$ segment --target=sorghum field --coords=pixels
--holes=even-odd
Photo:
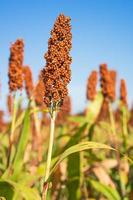
[[[4,113],[2,109],[0,112],[0,199],[3,200],[133,200],[133,109],[128,107],[126,82],[122,76],[120,84],[117,82],[117,72],[104,63],[99,63],[99,71],[94,70],[88,75],[88,80],[86,84],[86,97],[87,101],[86,108],[81,113],[71,114],[71,99],[68,89],[68,85],[72,78],[71,71],[71,65],[72,61],[71,54],[72,43],[71,22],[70,18],[61,13],[57,18],[51,31],[47,51],[44,56],[46,63],[44,67],[38,74],[38,81],[35,83],[32,76],[32,68],[24,63],[24,48],[25,44],[23,39],[17,39],[11,44],[10,49],[8,72],[9,95],[7,97],[7,101],[8,113]],[[119,98],[116,98],[116,85],[120,85],[119,92]],[[23,95],[25,90],[27,97],[26,101]],[[9,116],[8,120],[4,120],[6,115]]]

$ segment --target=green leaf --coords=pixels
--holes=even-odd
[[[97,181],[91,180],[88,181],[91,183],[91,184],[95,189],[96,190],[101,194],[102,194],[110,200],[121,200],[121,198],[119,194],[116,190],[116,189],[111,188],[111,187],[101,183]]]
[[[107,145],[100,143],[95,142],[91,142],[87,141],[88,142],[83,142],[72,146],[66,150],[60,155],[58,160],[52,169],[50,173],[50,175],[52,174],[57,167],[65,158],[74,153],[90,149],[102,149],[115,150],[115,149]]]
[[[35,189],[24,186],[22,186],[20,185],[19,187],[21,191],[21,194],[25,200],[41,200],[41,199],[37,191],[36,189],[35,191]]]
[[[5,181],[0,181],[0,199],[2,197],[7,199],[5,200],[9,200],[13,199],[14,193],[14,189],[12,185]]]
[[[64,150],[61,150],[60,154],[68,148],[71,147],[71,146],[76,144],[79,143],[79,142],[81,139],[83,133],[86,129],[88,125],[88,123],[84,123],[82,126],[78,127],[78,128],[75,134],[71,137],[70,138],[70,139],[67,143],[63,149]],[[54,155],[55,156],[56,156],[54,160],[57,161],[58,157],[59,156]],[[57,154],[59,155],[59,153]],[[53,163],[54,165],[54,162]]]
[[[88,124],[89,123],[85,123],[80,127],[79,127],[75,134],[74,134],[65,146],[64,149],[64,151],[68,148],[72,146],[73,145],[77,144],[80,140],[82,135],[86,129]]]
[[[76,178],[71,180],[68,180],[67,186],[69,194],[68,195],[68,200],[72,200],[77,199],[75,200],[81,199],[81,195],[77,192],[79,192],[79,187],[80,189],[79,184],[79,177]]]
[[[7,198],[5,199],[8,200],[16,200],[20,199],[29,200],[41,200],[41,199],[36,189],[32,188],[26,186],[21,183],[17,183],[13,181],[9,180],[0,180],[0,196]]]
[[[23,164],[23,160],[26,147],[26,146],[28,142],[29,137],[30,123],[30,111],[29,107],[28,107],[25,113],[24,119],[21,132],[19,140],[16,151],[16,153],[13,164],[14,174],[18,173],[17,174],[21,171],[21,169]]]
[[[80,185],[80,153],[78,152],[74,154],[71,154],[68,158],[67,170],[68,172],[68,180],[67,184],[69,196],[68,194],[68,200],[79,199],[81,199],[81,192],[79,191]],[[88,123],[85,123],[80,127],[76,133],[69,141],[65,147],[65,150],[73,145],[75,145],[80,142],[82,136],[87,127]]]
[[[68,175],[68,179],[67,186],[69,195],[68,198],[69,200],[74,199],[78,199],[78,196],[80,196],[79,187],[80,189],[80,156],[78,151],[77,153],[69,156],[68,161],[67,167]],[[86,123],[85,123],[79,127],[78,128],[75,134],[73,135],[65,146],[63,150],[64,151],[73,145],[77,144],[80,140],[81,141],[82,136],[88,125],[87,121]]]
[[[15,125],[15,129],[17,129],[22,123],[25,115],[25,111],[23,111],[16,121]]]
[[[78,153],[72,154],[68,157],[68,163],[67,167],[68,175],[68,179],[67,186],[69,195],[68,196],[68,200],[79,199],[81,199],[81,195],[78,193],[80,186],[80,156],[79,151]],[[79,196],[80,198],[77,197]]]

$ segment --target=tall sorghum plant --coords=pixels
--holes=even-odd
[[[125,152],[127,148],[127,140],[128,130],[127,126],[128,120],[128,109],[127,96],[127,92],[126,81],[123,79],[121,79],[120,82],[120,108],[122,115],[122,126],[123,132],[122,130],[123,135],[124,147]]]
[[[115,100],[116,96],[115,92],[116,82],[116,72],[112,70],[110,71],[109,72],[108,68],[106,64],[104,64],[100,66],[101,81],[101,85],[102,91],[104,97],[104,101],[106,102],[108,106],[107,106],[109,114],[110,121],[111,127],[112,136],[115,149],[117,150],[119,149],[119,145],[117,136],[116,131],[116,124],[114,119],[114,115],[112,107],[112,104]],[[124,197],[125,193],[125,189],[123,189],[123,186],[121,176],[121,159],[119,151],[116,151],[117,167],[118,172],[119,174],[119,178],[120,192],[122,197]]]
[[[12,149],[12,145],[14,141],[14,132],[16,116],[17,108],[16,98],[16,94],[17,90],[22,89],[23,85],[23,69],[22,71],[24,52],[24,43],[22,39],[17,39],[15,43],[12,44],[10,50],[9,67],[8,75],[9,77],[9,89],[11,93],[12,93],[14,97],[13,102],[14,102],[13,109],[12,117],[11,130],[9,138],[9,148],[7,162],[7,168],[10,164],[10,157]]]
[[[52,152],[53,145],[54,139],[54,134],[55,122],[56,114],[60,107],[63,102],[64,99],[68,94],[67,86],[71,79],[71,74],[70,65],[72,60],[69,54],[72,45],[71,41],[72,37],[71,31],[70,18],[65,16],[64,14],[60,14],[57,18],[54,25],[53,29],[51,32],[51,36],[48,42],[48,50],[45,56],[46,61],[46,65],[42,72],[43,79],[45,87],[45,92],[44,101],[47,106],[48,107],[51,120],[50,129],[50,134],[48,151],[46,169],[44,180],[42,195],[42,200],[46,199],[48,187],[49,187],[48,180],[50,171]]]
[[[92,71],[89,77],[88,76],[87,85],[86,98],[89,100],[94,100],[96,96],[97,92],[97,85],[98,79],[98,75],[97,71]]]

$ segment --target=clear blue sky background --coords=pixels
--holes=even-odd
[[[5,101],[5,97],[8,92],[8,80],[7,76],[8,70],[8,63],[10,43],[15,41],[18,38],[23,38],[25,42],[25,55],[24,64],[31,66],[34,74],[34,78],[36,81],[40,69],[45,65],[44,54],[47,50],[47,43],[50,31],[58,14],[63,12],[66,15],[70,16],[72,20],[73,46],[71,53],[73,58],[72,69],[72,80],[70,86],[70,91],[73,102],[73,111],[79,111],[83,109],[86,103],[85,93],[87,77],[92,69],[98,69],[99,63],[108,63],[109,67],[118,70],[118,81],[122,76],[126,79],[128,87],[128,97],[131,104],[133,97],[132,93],[133,81],[133,0],[50,0],[0,0],[0,78],[2,85],[2,94],[0,106],[4,108]]]

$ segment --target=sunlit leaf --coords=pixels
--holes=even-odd
[[[14,174],[19,173],[21,169],[22,168],[24,155],[27,143],[28,143],[29,136],[30,124],[30,116],[29,114],[30,110],[29,107],[25,113],[23,124],[19,140],[17,147],[15,158],[13,164]]]
[[[95,142],[91,142],[87,141],[88,142],[83,142],[72,146],[66,150],[59,156],[59,159],[52,169],[50,173],[51,175],[53,172],[60,163],[68,156],[74,153],[86,150],[93,149],[101,149],[116,150],[111,147],[107,145],[100,143]]]
[[[20,199],[27,200],[41,200],[40,196],[37,191],[37,190],[26,186],[21,183],[17,183],[13,181],[9,180],[0,180],[0,196],[7,198],[5,199],[8,200],[16,200]]]
[[[116,190],[117,189],[111,188],[111,187],[101,183],[97,181],[91,180],[89,181],[94,188],[96,190],[101,194],[102,194],[110,200],[121,200],[121,198],[119,194]]]

